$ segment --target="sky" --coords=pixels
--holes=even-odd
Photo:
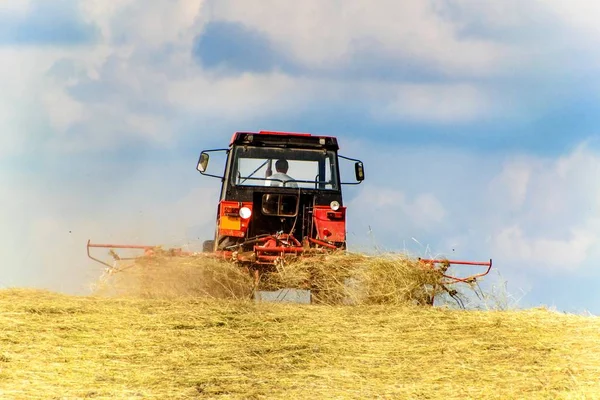
[[[85,293],[103,269],[86,258],[86,240],[198,248],[213,232],[220,181],[200,175],[194,168],[201,150],[225,147],[234,131],[279,130],[338,136],[342,155],[361,159],[365,165],[366,182],[346,188],[344,202],[349,207],[348,238],[351,249],[405,251],[413,255],[485,261],[493,259],[494,269],[485,282],[504,283],[523,307],[548,306],[566,312],[600,314],[599,271],[600,241],[600,94],[600,52],[600,3],[583,0],[561,1],[389,0],[306,0],[302,2],[209,0],[85,0],[0,0],[0,287],[36,287],[71,293]]]

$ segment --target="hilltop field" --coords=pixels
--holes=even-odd
[[[257,303],[248,300],[186,296],[70,296],[39,290],[8,289],[0,291],[0,398],[5,399],[315,399],[587,399],[600,398],[600,318],[560,314],[544,309],[514,311],[475,311],[401,304],[316,305]]]

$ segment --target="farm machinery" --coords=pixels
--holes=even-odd
[[[262,273],[292,260],[347,250],[346,227],[348,209],[344,204],[342,187],[346,185],[359,185],[365,178],[363,162],[340,154],[337,138],[303,133],[262,131],[234,133],[227,148],[201,151],[196,168],[203,175],[221,180],[221,190],[217,206],[214,236],[203,242],[203,251],[198,256],[216,257],[235,263],[246,269],[258,280]],[[489,272],[493,262],[480,262],[419,258],[420,266],[441,269],[448,282],[471,282]],[[90,258],[110,268],[112,265],[91,255],[91,248],[107,248],[115,260],[125,260],[115,250],[142,250],[145,256],[151,256],[158,247],[145,245],[99,244],[88,241],[87,251]],[[483,273],[462,277],[447,275],[446,270],[452,265],[466,265],[486,267]],[[214,153],[225,155],[226,161],[219,173],[209,173],[209,161]],[[354,179],[350,182],[342,179],[340,165],[342,161],[353,164]],[[181,249],[176,248],[166,251],[173,255],[191,255]]]

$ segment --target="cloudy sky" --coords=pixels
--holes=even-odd
[[[199,175],[194,168],[200,150],[224,146],[234,131],[286,130],[338,136],[343,154],[364,160],[367,181],[346,191],[349,210],[349,241],[354,248],[402,250],[418,255],[494,261],[496,279],[503,279],[524,306],[549,305],[565,311],[600,313],[600,268],[600,162],[599,131],[600,3],[583,0],[507,1],[443,0],[370,1],[356,0],[261,1],[159,0],[0,0],[0,279],[0,287],[29,286],[81,293],[102,270],[85,258],[85,241],[197,246],[212,234],[219,181]]]

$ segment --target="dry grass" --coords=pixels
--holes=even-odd
[[[233,298],[237,299],[248,298],[252,295],[253,287],[253,280],[249,274],[233,264],[201,255],[191,257],[187,256],[171,257],[159,254],[158,256],[138,259],[135,263],[130,262],[122,264],[117,268],[106,272],[95,285],[93,293],[103,296],[131,296],[147,298],[180,298],[185,297],[220,298]]]
[[[346,253],[317,256],[281,266],[276,273],[266,277],[263,283],[265,288],[279,289],[286,287],[297,287],[309,289],[313,292],[313,303],[334,305],[341,304],[365,305],[370,304],[385,304],[394,305],[411,303],[424,305],[430,296],[444,292],[442,283],[443,277],[439,271],[421,267],[418,262],[401,255],[383,254],[374,256]]]
[[[362,305],[371,304],[424,304],[432,296],[445,292],[441,274],[438,270],[425,269],[415,261],[400,255],[382,255],[372,256],[348,253],[337,253],[326,255],[320,255],[279,266],[276,272],[262,275],[257,290],[275,290],[292,287],[312,290],[313,303],[333,305],[344,304]],[[172,257],[161,255],[148,258],[141,258],[135,263],[126,264],[112,271],[98,282],[95,293],[101,295],[129,295],[141,297],[203,297],[225,299],[246,299],[251,297],[255,288],[253,279],[247,271],[231,263],[202,255]]]
[[[412,306],[371,305],[347,306],[258,304],[247,301],[180,298],[121,298],[75,297],[36,291],[0,290],[0,399],[27,399],[91,398],[100,399],[173,399],[212,398],[235,399],[281,398],[292,399],[318,398],[513,399],[599,399],[600,385],[600,319],[559,314],[540,309],[523,311],[464,311]]]

